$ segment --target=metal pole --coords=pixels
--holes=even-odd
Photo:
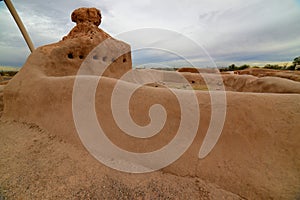
[[[25,28],[12,3],[10,0],[4,0],[5,3],[13,17],[19,28],[29,48],[31,52],[35,49],[33,44],[29,36],[27,30],[26,32],[26,28]]]

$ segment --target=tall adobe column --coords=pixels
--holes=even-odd
[[[101,13],[98,9],[94,8],[81,8],[74,10],[71,16],[72,21],[76,23],[76,26],[71,30],[67,36],[63,37],[63,41],[70,41],[79,42],[80,46],[80,49],[75,49],[75,51],[79,51],[84,52],[79,55],[80,60],[85,59],[88,64],[92,66],[88,68],[88,74],[93,74],[98,75],[100,70],[101,72],[105,67],[106,69],[102,75],[105,76],[115,78],[120,78],[123,74],[132,69],[131,52],[129,45],[121,41],[115,39],[98,27],[101,23]],[[77,56],[73,55],[78,53],[76,52],[68,52],[68,58],[71,59]],[[91,50],[93,55],[87,56]],[[82,50],[86,48],[89,52]],[[85,48],[88,44],[90,46]],[[94,48],[97,46],[96,51]]]
[[[130,45],[122,41],[120,41],[112,37],[107,33],[98,27],[101,22],[101,14],[99,10],[95,8],[79,8],[74,11],[71,16],[72,21],[76,23],[76,26],[59,42],[39,47],[30,55],[22,68],[28,68],[25,66],[30,65],[33,69],[33,64],[38,71],[46,76],[56,77],[71,76],[76,75],[83,61],[90,62],[94,65],[87,73],[91,75],[100,75],[98,72],[105,68],[107,68],[102,75],[113,78],[120,78],[123,74],[132,69],[131,52]],[[90,60],[88,56],[93,49],[100,45],[101,47],[100,51],[93,51],[94,55],[90,55]]]
[[[106,33],[97,27],[101,24],[101,13],[98,9],[94,8],[80,8],[75,10],[74,10],[72,14],[71,15],[71,20],[76,23],[76,26],[72,29],[68,35],[63,38],[63,40],[75,38],[84,36],[88,36],[92,37],[96,35],[99,37],[100,35],[104,39],[111,37]]]

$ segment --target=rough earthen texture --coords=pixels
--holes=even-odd
[[[95,26],[99,26],[101,23],[101,15],[100,10],[99,10],[95,8],[81,8],[74,10],[71,16],[72,21],[76,23],[77,25],[81,23],[91,23],[95,25]]]
[[[0,85],[0,116],[1,118],[4,106],[3,99],[3,95],[4,85]]]
[[[182,75],[191,83],[197,88],[199,86],[208,84],[214,87],[209,89],[218,90],[219,87],[220,89],[220,85],[224,84],[227,91],[245,92],[266,93],[291,93],[300,94],[300,82],[295,81],[285,78],[281,78],[274,76],[269,76],[257,77],[250,75],[222,74],[223,83],[221,82],[215,77],[220,76],[212,73],[205,75],[205,80],[203,76],[204,74],[200,75],[199,74],[183,72]]]
[[[227,102],[211,103],[210,98],[210,93],[206,91],[196,91],[200,109],[200,120],[199,127],[195,140],[181,158],[161,171],[180,177],[190,178],[195,177],[217,185],[222,188],[247,199],[298,199],[300,188],[300,144],[299,125],[300,115],[300,96],[297,92],[299,86],[293,82],[285,83],[280,83],[283,79],[271,80],[270,89],[263,86],[258,90],[262,93],[249,93],[257,90],[250,85],[258,80],[251,76],[232,75],[224,77],[226,87],[232,88],[233,91],[226,92]],[[47,169],[48,163],[41,161],[47,172],[51,171],[53,175],[62,176],[69,173],[62,182],[58,177],[58,181],[62,187],[66,184],[76,188],[81,179],[88,179],[98,172],[102,174],[115,172],[94,161],[81,145],[73,119],[72,106],[72,95],[75,77],[80,65],[89,52],[102,41],[110,36],[98,28],[92,21],[78,24],[63,41],[53,44],[40,47],[31,54],[20,71],[8,84],[4,90],[4,106],[3,121],[15,121],[35,124],[61,140],[78,149],[84,156],[78,157],[79,153],[58,143],[51,145],[53,156],[60,152],[57,163],[51,169]],[[139,88],[132,96],[130,100],[130,113],[134,121],[141,126],[149,123],[149,108],[154,104],[162,104],[168,114],[165,126],[157,135],[147,139],[140,139],[131,137],[120,130],[113,118],[111,107],[111,95],[119,77],[131,68],[130,52],[115,61],[100,81],[95,96],[95,108],[98,120],[109,139],[117,145],[126,150],[136,152],[152,151],[160,148],[167,144],[176,134],[181,118],[181,114],[178,102],[175,95],[168,89],[163,87],[158,88],[146,86]],[[199,160],[198,153],[211,119],[211,106],[219,107],[223,105],[227,107],[226,118],[220,139],[210,154],[205,159]],[[106,60],[112,60],[110,52],[115,48],[129,48],[128,44],[118,41],[118,45],[112,47],[107,46],[106,54],[92,55],[94,62],[99,62],[100,68]],[[124,93],[128,93],[136,86],[134,82],[124,82],[120,83]],[[88,78],[83,76],[77,77],[88,82],[99,79],[91,69]],[[185,74],[189,81],[199,84],[204,80],[195,75]],[[70,163],[80,168],[73,177],[73,168],[63,168],[56,171],[56,168]],[[212,75],[207,77],[213,85],[212,89],[217,93],[220,85]],[[2,132],[7,144],[11,141],[17,141],[19,137],[17,133],[11,136]],[[41,140],[40,145],[44,145],[45,154],[41,153],[42,158],[48,154],[48,140],[37,137]],[[140,73],[145,78],[158,74],[152,70],[145,70]],[[179,90],[188,103],[192,91]],[[283,85],[283,92],[292,92],[297,94],[267,93],[263,92],[281,92],[281,89],[271,89]],[[29,174],[35,178],[47,186],[48,180]],[[175,72],[171,72],[162,76],[170,81]],[[121,178],[133,180],[134,176],[118,174]],[[151,176],[158,177],[152,174],[142,174],[138,177],[146,179]],[[54,192],[64,188],[55,188],[49,182],[49,186]],[[33,149],[43,150],[29,141]],[[70,150],[72,155],[65,155],[61,152]],[[242,91],[244,86],[249,89],[244,93],[234,91]],[[80,177],[80,174],[87,174],[88,178]],[[37,160],[33,159],[23,164],[30,163]],[[85,165],[85,160],[89,160],[89,165]],[[192,187],[190,181],[186,188]],[[175,182],[172,177],[168,182]],[[94,167],[88,170],[91,163]],[[17,164],[15,170],[20,170]],[[116,182],[122,185],[124,181]],[[183,186],[178,184],[178,190]],[[270,80],[263,80],[264,84]],[[14,156],[17,160],[18,152]],[[14,185],[19,184],[18,179]],[[187,127],[186,134],[190,131]],[[166,179],[161,178],[162,183]],[[34,188],[41,184],[37,183]],[[146,185],[152,183],[148,181]],[[111,181],[115,182],[114,177]]]
[[[258,69],[260,68],[250,68],[248,69],[242,70],[235,72],[238,74],[247,75],[251,75],[259,77],[271,76],[272,77],[278,77],[293,80],[299,82],[300,82],[300,71],[296,71],[280,70]]]
[[[99,38],[100,34],[104,39],[111,37],[109,35],[97,27],[100,25],[101,21],[101,14],[99,10],[95,8],[80,8],[73,11],[73,12],[71,16],[72,21],[76,23],[76,26],[72,29],[68,35],[63,38],[63,40],[67,39],[83,37],[88,37],[92,38],[96,36],[96,34]]]
[[[90,60],[93,65],[97,65],[102,68],[109,66],[103,75],[111,77],[118,78],[123,74],[132,68],[131,54],[129,45],[121,41],[115,39],[101,29],[98,28],[101,22],[101,15],[99,10],[95,8],[78,8],[72,14],[72,21],[77,23],[67,36],[63,37],[63,40],[57,43],[38,48],[31,56],[35,57],[31,60],[36,60],[36,64],[40,66],[40,70],[48,76],[62,76],[75,75],[83,61],[95,47],[101,44],[105,44],[106,41],[111,41],[115,45],[110,48],[102,48],[100,52],[95,51],[94,55],[90,55]],[[116,58],[117,53],[121,48],[125,53],[117,57]],[[43,58],[39,62],[37,58]],[[95,72],[88,72],[92,74]]]
[[[151,199],[186,199],[209,200],[221,199],[236,200],[243,200],[239,196],[223,190],[215,185],[204,182],[201,178],[181,177],[161,172],[156,172],[145,175],[138,175],[119,172],[100,164],[85,151],[56,136],[56,135],[40,129],[36,126],[32,124],[28,124],[12,122],[0,123],[0,134],[1,138],[0,143],[0,199],[9,200],[22,199],[39,200],[43,199],[60,200],[64,199],[79,200],[106,200],[116,199],[120,200]]]
[[[184,67],[180,68],[176,71],[179,72],[183,72],[198,73],[216,73],[219,71],[216,69],[211,69],[195,68],[187,67]]]

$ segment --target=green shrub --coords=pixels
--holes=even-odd
[[[285,69],[290,70],[295,70],[296,65],[292,65],[290,66],[289,66]]]
[[[251,65],[247,65],[245,64],[237,68],[237,70],[243,70],[251,67],[249,66]]]
[[[274,65],[268,64],[263,67],[267,69],[272,69],[279,70],[284,69],[284,68],[276,64],[277,65]]]
[[[300,65],[300,56],[299,56],[295,58],[294,57],[293,64],[294,65],[297,66],[295,65]]]
[[[17,71],[2,71],[4,70],[0,71],[0,75],[3,76],[13,76],[17,74],[19,72]]]

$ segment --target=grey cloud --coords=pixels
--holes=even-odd
[[[98,1],[94,0],[62,1],[55,0],[49,1],[32,0],[26,1],[12,0],[30,34],[35,46],[56,42],[66,35],[75,24],[70,21],[70,14],[77,7],[96,7],[101,9],[103,20],[100,27],[114,36],[122,32],[145,27],[164,28],[186,35],[196,42],[203,45],[217,62],[235,62],[257,60],[276,60],[291,59],[299,54],[300,34],[300,25],[297,21],[300,17],[300,5],[294,0],[256,0],[246,3],[241,0],[228,0],[224,1],[212,0],[193,0],[189,1],[157,0],[147,1],[133,0],[129,2],[117,0],[106,0]],[[0,64],[14,64],[17,57],[21,65],[24,61],[29,52],[20,34],[6,8],[4,2],[0,2],[0,53]],[[166,48],[172,48],[176,47],[179,52],[200,63],[206,57],[192,45],[185,46],[181,39],[175,38],[162,39],[159,35],[156,39],[144,37],[145,41],[164,43]],[[154,52],[146,53],[132,56],[138,61],[151,62],[158,61],[165,62],[175,58]],[[137,46],[139,41],[132,38],[131,42],[132,47]]]

